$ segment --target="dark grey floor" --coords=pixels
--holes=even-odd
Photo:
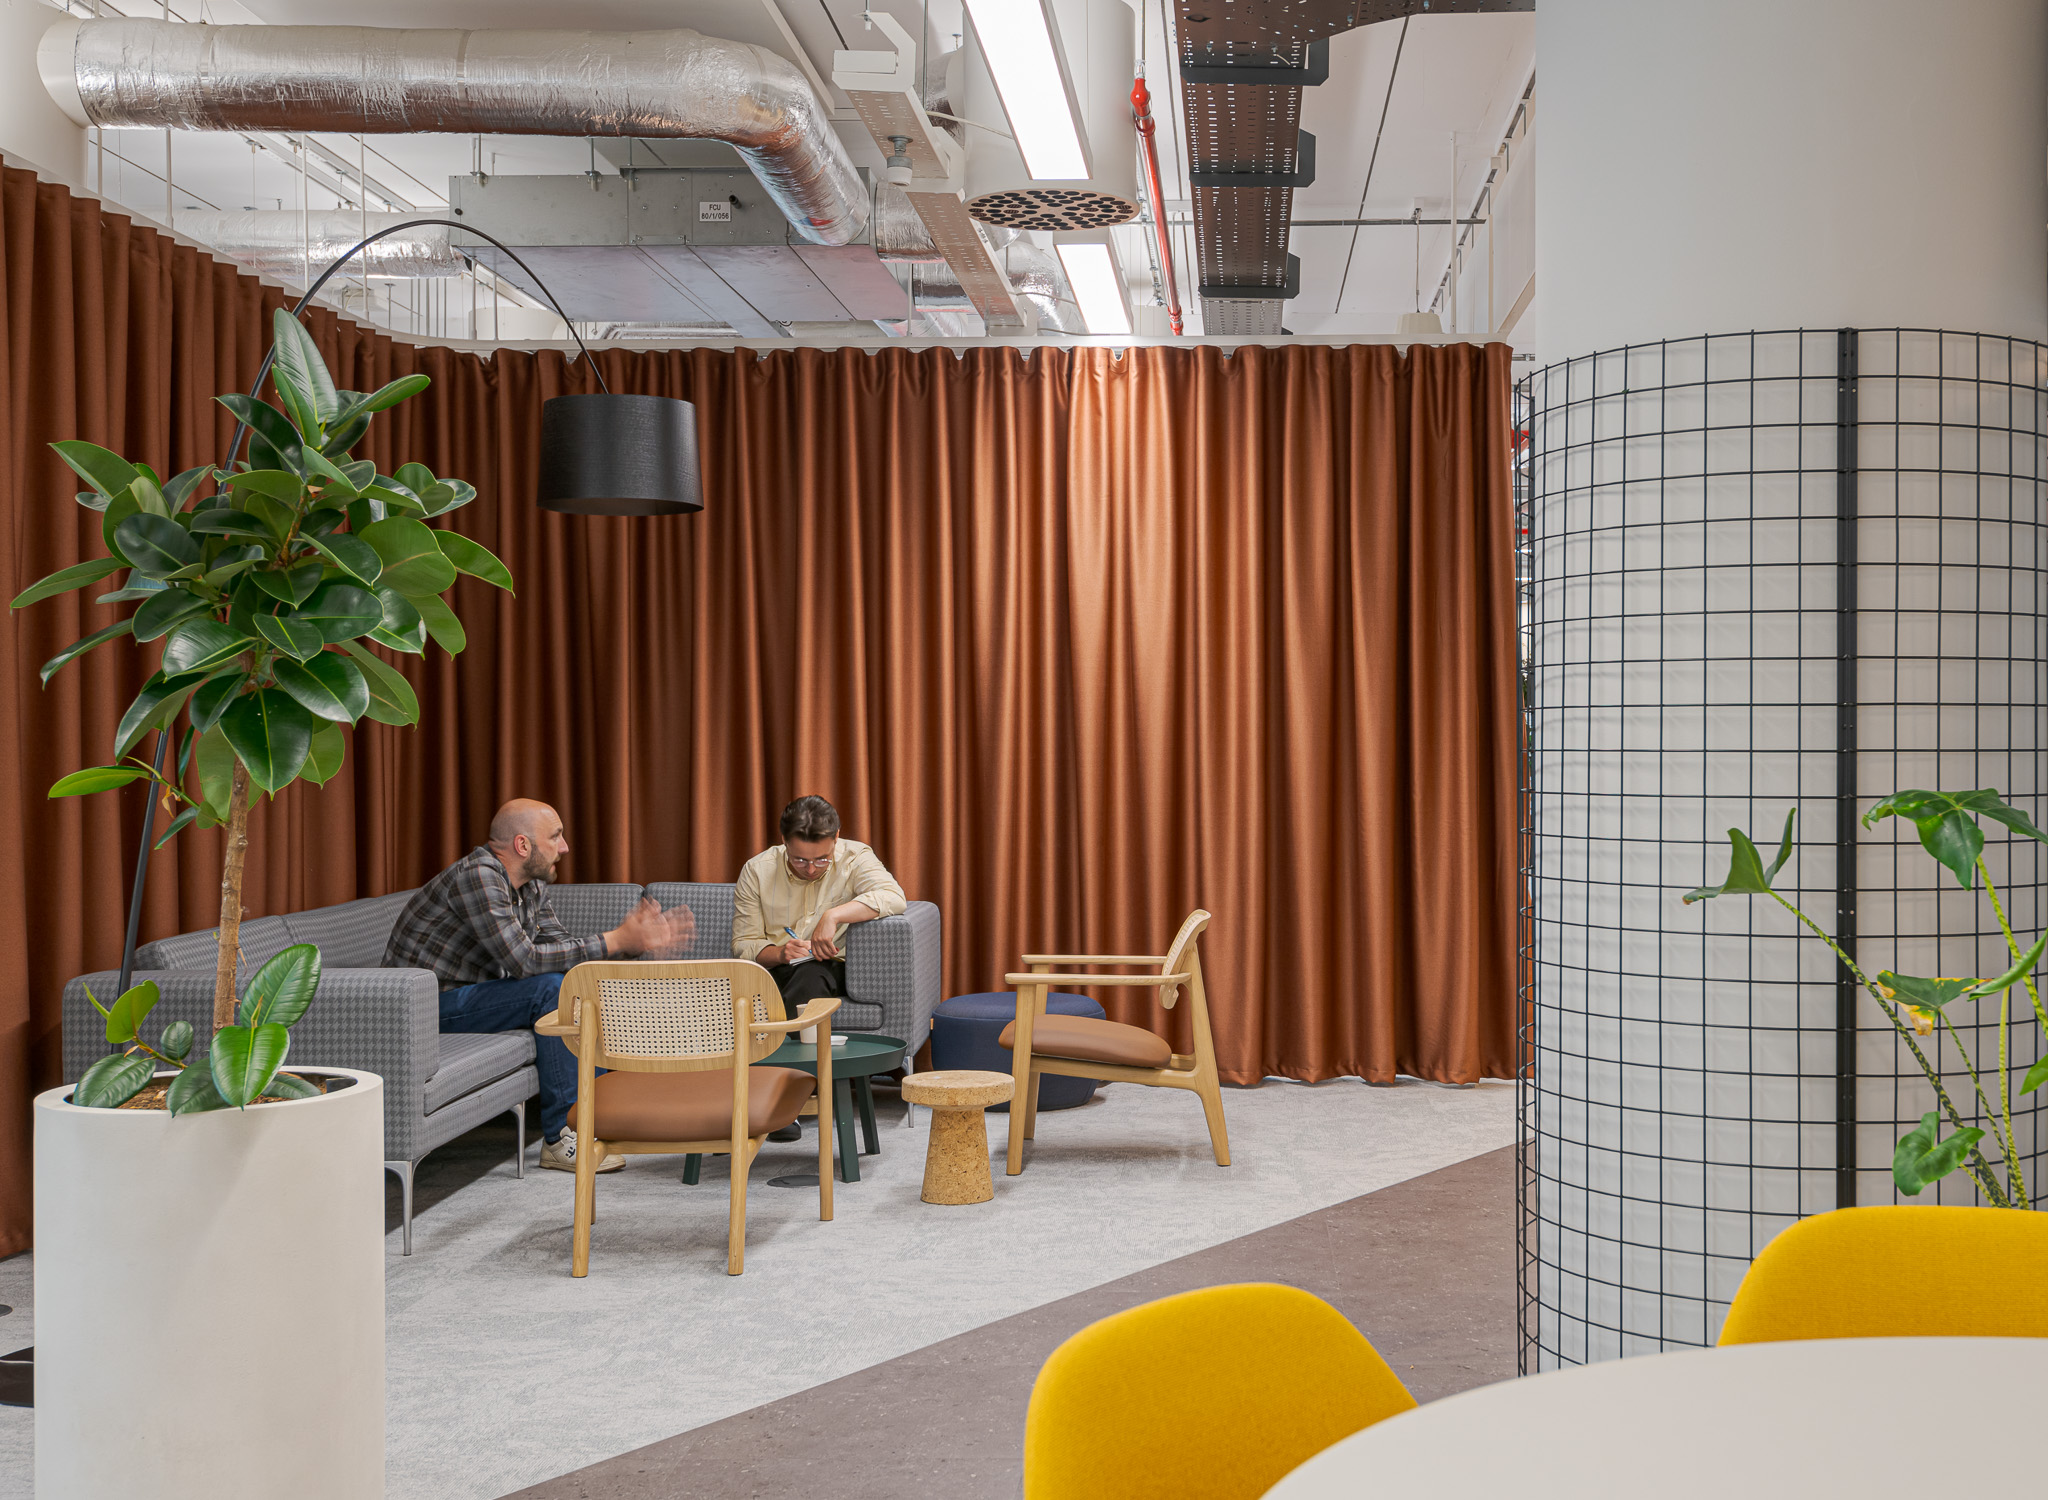
[[[950,1500],[1011,1500],[1020,1493],[1023,1419],[1031,1387],[1042,1362],[1062,1340],[1097,1319],[1149,1300],[1207,1285],[1260,1280],[1295,1284],[1328,1300],[1361,1328],[1422,1402],[1513,1376],[1515,1362],[1512,1148],[1505,1148],[1009,1317],[851,1375],[517,1492],[517,1500],[669,1500],[682,1496],[756,1497],[829,1496],[836,1500],[903,1500],[904,1496],[943,1495]]]

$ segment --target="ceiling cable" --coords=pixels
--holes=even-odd
[[[1381,114],[1356,215],[1362,218],[1392,95],[1411,16],[1404,15],[1386,91]],[[1354,229],[1344,268],[1334,312],[1340,309],[1358,239]]]

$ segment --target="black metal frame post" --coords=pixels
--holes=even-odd
[[[1857,943],[1858,721],[1858,332],[1851,327],[1837,331],[1836,450],[1837,551],[1836,560],[1836,692],[1837,702],[1835,866],[1836,888],[1835,932],[1843,951],[1854,957]],[[1845,966],[1836,966],[1835,1065],[1836,1207],[1843,1208],[1857,1205],[1857,1048],[1858,986]]]

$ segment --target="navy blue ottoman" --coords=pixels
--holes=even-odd
[[[1016,996],[1012,991],[962,995],[945,1000],[934,1011],[931,1036],[931,1057],[934,1070],[982,1070],[1006,1073],[1013,1071],[1012,1052],[998,1044],[999,1033],[1014,1019]],[[1099,1080],[1042,1074],[1039,1085],[1038,1109],[1051,1110],[1079,1107],[1093,1099]],[[1047,1013],[1105,1019],[1105,1010],[1093,1000],[1076,994],[1054,993],[1048,996]],[[1008,1103],[989,1107],[992,1112],[1008,1110]]]

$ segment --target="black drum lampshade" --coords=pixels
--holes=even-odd
[[[678,399],[646,395],[581,394],[555,397],[544,402],[541,417],[538,503],[542,508],[574,514],[629,516],[684,515],[703,510],[694,405]]]

